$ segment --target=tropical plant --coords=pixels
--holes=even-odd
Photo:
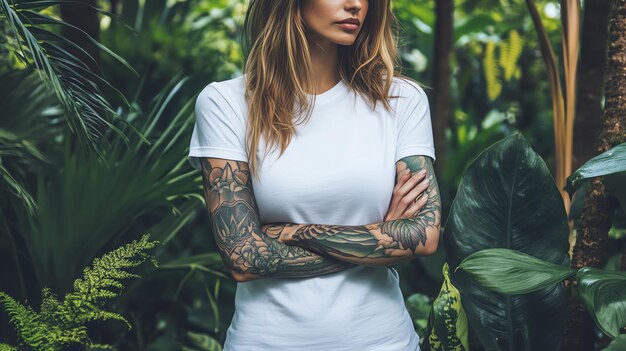
[[[423,350],[443,351],[452,350],[458,351],[469,350],[468,331],[468,323],[466,314],[461,303],[461,297],[459,292],[450,281],[450,277],[448,263],[444,262],[443,269],[444,280],[439,294],[433,303],[428,318],[427,334],[421,340]]]
[[[98,151],[96,143],[99,132],[98,127],[103,125],[108,126],[110,130],[117,132],[123,137],[120,130],[109,121],[110,117],[120,117],[108,101],[102,96],[99,86],[103,84],[118,94],[122,101],[129,105],[125,97],[105,80],[99,72],[90,71],[86,63],[68,52],[65,48],[70,47],[84,53],[92,62],[97,61],[77,44],[60,35],[49,27],[66,26],[80,32],[91,42],[109,54],[134,74],[139,74],[122,58],[77,27],[46,14],[44,10],[52,6],[62,4],[64,0],[39,1],[17,0],[0,0],[0,9],[8,25],[8,31],[13,34],[15,45],[10,48],[25,66],[32,67],[44,83],[57,97],[65,112],[66,120],[72,132],[76,134],[78,143],[87,149]],[[98,8],[90,6],[101,13],[111,17],[117,16]]]
[[[5,0],[0,11],[2,58],[0,96],[2,111],[0,131],[0,190],[10,196],[0,196],[3,211],[0,217],[0,242],[9,244],[0,248],[5,272],[0,283],[22,300],[37,301],[41,285],[59,292],[71,290],[73,277],[98,254],[118,245],[120,240],[136,232],[147,231],[164,243],[170,243],[202,210],[201,176],[188,165],[185,157],[192,128],[194,93],[206,84],[207,74],[225,77],[235,72],[240,56],[232,38],[238,34],[231,18],[242,14],[240,1],[228,1],[159,3],[138,1],[124,3],[122,17],[133,24],[133,29],[112,12],[96,9],[110,29],[103,34],[97,47],[111,55],[102,57],[102,69],[90,73],[72,52],[82,46],[61,36],[61,28],[79,29],[58,19],[58,4],[77,2],[63,0],[38,2]],[[198,329],[219,333],[223,322],[207,319],[206,306],[218,308],[213,300],[201,305],[189,300],[182,288],[190,273],[178,285],[173,302],[162,283],[157,284],[161,306],[170,303],[187,309],[182,319],[194,326],[195,333],[173,329],[177,348],[179,339],[199,348],[208,338]],[[155,306],[147,306],[150,311],[142,321],[132,320],[144,328],[124,341],[132,347],[173,343],[161,342],[163,315],[155,316]],[[212,249],[200,226],[194,242],[175,243],[175,249],[159,251],[159,256],[180,268],[187,256]],[[175,279],[186,274],[179,269],[151,271],[140,282],[130,281],[127,292],[137,292],[154,284],[157,276]],[[81,105],[77,115],[92,133],[97,128],[99,140],[81,141],[81,133],[71,133],[69,105]],[[96,86],[119,95],[115,78],[105,81],[104,77],[119,77],[120,90],[135,98],[116,107]],[[135,74],[128,75],[129,64],[106,47],[115,47],[116,53],[120,48],[143,73],[135,86]],[[125,310],[134,313],[141,296],[130,294],[121,295],[116,303],[127,304]],[[217,297],[217,292],[209,294],[207,282],[194,282],[189,289],[206,298]],[[175,73],[180,63],[194,58],[193,77]],[[155,68],[153,62],[165,53],[174,64]],[[95,144],[97,157],[87,148],[74,147],[88,143]],[[196,272],[206,267],[196,261],[189,272]],[[181,43],[180,37],[190,38],[186,46],[194,45],[191,52]],[[224,300],[234,293],[227,285]],[[104,325],[97,333],[112,332]],[[134,48],[151,56],[135,55]],[[94,39],[83,34],[84,40],[93,43]],[[235,63],[223,65],[224,57]],[[118,117],[108,121],[112,110]],[[45,80],[62,83],[46,85]],[[12,57],[20,57],[21,61],[11,62]],[[212,269],[211,274],[226,276]],[[98,125],[101,118],[109,122]]]
[[[459,290],[463,307],[467,315],[470,327],[474,330],[483,346],[488,350],[555,349],[555,335],[560,335],[563,322],[566,295],[563,286],[552,286],[527,294],[511,296],[499,294],[484,288],[474,281],[463,271],[456,272],[456,268],[462,260],[474,252],[487,248],[500,247],[514,249],[540,257],[557,265],[567,266],[569,262],[567,251],[567,220],[561,197],[542,158],[533,151],[526,140],[518,133],[498,142],[483,151],[466,169],[444,227],[443,238],[450,270],[454,272],[451,277],[451,283]]]
[[[576,296],[578,296],[600,330],[612,338],[617,337],[620,329],[626,325],[626,272],[606,270],[590,267],[576,269],[553,264],[535,257],[534,252],[529,255],[514,250],[493,248],[479,251],[468,256],[457,266],[469,274],[477,282],[484,287],[499,293],[510,294],[524,294],[551,286],[569,278],[576,278]],[[626,198],[623,189],[626,177],[626,143],[622,143],[588,161],[568,177],[567,189],[570,194],[582,186],[583,182],[595,177],[603,176],[610,190],[622,204],[626,203]]]
[[[477,282],[482,286],[496,292],[509,295],[520,294],[525,294],[558,284],[565,279],[575,277],[577,282],[577,294],[601,331],[612,338],[616,338],[619,334],[621,328],[626,326],[626,272],[606,270],[590,267],[584,267],[578,270],[553,264],[515,250],[500,248],[479,250],[464,259],[456,269],[462,268]]]
[[[160,241],[148,241],[150,234],[144,234],[139,241],[135,240],[104,255],[95,259],[90,267],[84,269],[83,278],[74,280],[74,291],[67,294],[60,302],[48,287],[42,288],[42,301],[39,313],[27,305],[23,305],[4,292],[0,292],[0,301],[11,318],[11,322],[15,328],[19,339],[19,345],[14,347],[4,344],[0,345],[3,350],[58,350],[76,344],[87,346],[91,349],[110,349],[109,345],[94,344],[87,334],[87,323],[96,320],[118,320],[124,322],[130,330],[131,324],[120,314],[104,310],[106,300],[119,296],[124,287],[119,280],[139,276],[125,270],[139,265],[148,259],[157,267],[156,258],[144,252],[160,244]]]
[[[576,276],[578,288],[574,296],[580,296],[585,306],[603,332],[614,338],[626,322],[626,272],[607,271],[587,266],[578,270],[569,267],[567,232],[567,218],[559,192],[544,162],[531,148],[519,133],[496,143],[481,153],[466,170],[444,227],[443,236],[447,254],[447,262],[452,270],[451,283],[460,293],[461,305],[451,309],[458,311],[464,309],[468,316],[469,324],[486,350],[513,350],[558,349],[564,321],[564,314],[567,297],[562,281]],[[568,179],[569,191],[573,191],[583,183],[583,179],[603,175],[610,178],[615,190],[622,189],[626,166],[626,142],[590,160]],[[443,323],[444,319],[431,311],[433,323],[429,323],[429,330],[441,339],[454,332],[460,341],[464,334],[454,327],[459,321],[447,322],[448,329],[444,332],[433,327],[437,323]]]

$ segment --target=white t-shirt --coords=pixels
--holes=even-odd
[[[257,155],[260,180],[252,179],[261,223],[286,222],[305,224],[361,225],[382,222],[389,205],[395,180],[395,162],[408,155],[426,155],[435,160],[429,104],[423,89],[416,84],[394,77],[390,94],[402,97],[390,100],[393,111],[387,111],[380,100],[374,110],[343,81],[316,97],[315,107],[309,121],[296,126],[296,132],[283,155],[278,159],[278,150],[269,153],[261,165],[266,145],[262,137]],[[322,350],[345,351],[419,351],[419,338],[404,304],[397,271],[390,266],[369,267],[360,265],[343,271],[310,278],[266,278],[237,283],[234,316],[228,329],[224,351],[317,351]],[[245,135],[247,107],[244,97],[244,75],[233,79],[211,83],[202,90],[196,102],[196,120],[190,145],[189,160],[195,169],[201,169],[197,157],[213,157],[246,161]]]

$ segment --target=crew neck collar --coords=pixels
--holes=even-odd
[[[305,93],[305,96],[310,99],[315,99],[315,105],[317,106],[328,103],[328,102],[333,101],[336,97],[341,96],[348,90],[348,86],[342,79],[331,88],[326,91],[316,95],[312,94]]]

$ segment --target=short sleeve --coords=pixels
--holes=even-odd
[[[429,104],[427,96],[423,88],[413,81],[408,81],[402,80],[403,84],[401,96],[399,103],[398,130],[396,152],[396,162],[404,157],[412,155],[423,155],[428,156],[435,162],[435,155],[432,126]]]
[[[195,122],[189,148],[188,160],[195,169],[201,170],[199,158],[206,157],[212,157],[243,161],[248,161],[245,145],[245,120],[236,112],[242,109],[236,109],[230,104],[235,100],[229,100],[219,89],[218,82],[213,82],[205,87],[198,96],[195,105]]]

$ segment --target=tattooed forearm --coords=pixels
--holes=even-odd
[[[245,281],[267,277],[294,278],[311,277],[341,271],[356,266],[354,264],[316,253],[301,247],[287,245],[276,237],[271,237],[261,227],[247,163],[243,162],[214,158],[203,158],[201,162],[202,166],[204,195],[211,219],[213,232],[220,256],[237,281]]]
[[[393,220],[358,226],[323,225],[317,224],[277,224],[272,226],[274,232],[284,232],[279,234],[287,244],[309,249],[320,254],[325,254],[344,261],[364,265],[388,265],[403,260],[412,258],[416,255],[430,255],[436,250],[438,242],[441,218],[441,207],[438,186],[434,173],[431,159],[424,156],[409,156],[397,161],[397,178],[404,169],[409,168],[413,174],[425,168],[429,184],[426,192],[428,196],[427,202],[414,217]]]

